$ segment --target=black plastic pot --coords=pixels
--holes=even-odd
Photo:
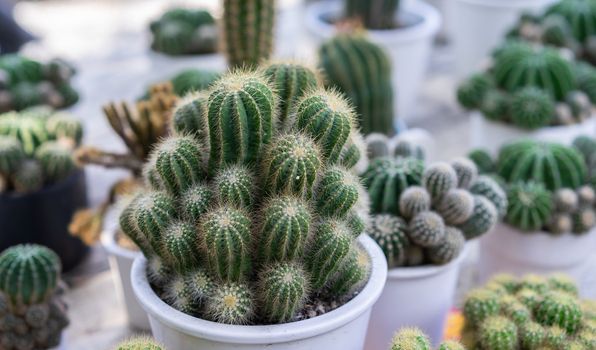
[[[68,226],[76,210],[87,206],[87,197],[85,175],[84,170],[79,170],[64,181],[31,194],[21,195],[10,194],[6,195],[0,195],[0,252],[13,245],[25,243],[34,243],[44,245],[55,251],[61,258],[64,271],[68,271],[77,265],[85,256],[89,249],[82,241],[69,234]]]

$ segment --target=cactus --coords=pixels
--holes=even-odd
[[[499,90],[489,90],[485,95],[483,100],[479,107],[478,107],[482,113],[485,117],[491,120],[500,121],[506,120],[510,114],[511,110],[511,98],[505,93]]]
[[[199,259],[198,248],[199,244],[198,239],[194,225],[181,221],[172,221],[166,228],[162,234],[161,240],[163,244],[161,248],[163,258],[166,263],[179,271],[185,271],[197,265]]]
[[[576,191],[576,192],[578,196],[579,205],[583,207],[586,206],[593,206],[596,201],[596,194],[594,190],[591,186],[586,185],[579,187]]]
[[[412,157],[423,161],[425,158],[425,152],[422,146],[413,143],[407,140],[402,140],[398,139],[396,143],[393,155],[396,157]]]
[[[353,295],[353,292],[362,286],[370,273],[371,264],[370,259],[364,250],[358,244],[353,244],[349,252],[344,261],[344,265],[340,269],[331,279],[327,288],[332,295],[344,295],[349,296]]]
[[[192,92],[178,102],[173,112],[172,123],[173,130],[176,135],[194,135],[204,146],[208,146],[208,135],[206,113],[208,95],[203,92]]]
[[[567,275],[558,273],[560,274],[555,274],[548,277],[548,284],[551,289],[568,293],[575,296],[579,294],[578,288],[574,279]]]
[[[212,295],[208,300],[206,305],[207,313],[211,319],[219,323],[232,324],[248,324],[255,314],[253,297],[247,285],[240,283],[224,283],[215,287]]]
[[[582,208],[578,211],[572,215],[573,228],[572,231],[577,234],[583,234],[589,232],[596,224],[596,213],[593,208]]]
[[[474,196],[467,191],[459,189],[449,190],[441,199],[440,202],[436,208],[437,212],[441,215],[446,224],[452,225],[456,225],[464,223],[472,216],[474,208]]]
[[[11,179],[15,192],[22,193],[31,193],[43,188],[44,178],[43,170],[39,162],[32,160],[25,160],[12,175],[10,179]]]
[[[46,129],[45,122],[41,119],[36,117],[23,115],[19,115],[15,113],[10,113],[6,114],[0,115],[0,135],[8,135],[16,137],[20,142],[27,156],[32,156],[40,145],[49,140],[49,135]]]
[[[273,323],[281,323],[289,321],[302,306],[306,298],[308,287],[308,280],[305,273],[301,267],[295,264],[282,262],[272,265],[260,273],[259,290],[259,297],[263,302],[262,314],[264,318]]]
[[[438,200],[452,189],[457,188],[458,178],[455,170],[449,163],[437,163],[428,167],[424,172],[422,180],[423,185],[427,190],[433,200]]]
[[[371,211],[374,213],[386,213],[399,215],[399,199],[402,193],[409,187],[413,185],[420,185],[424,169],[424,165],[422,161],[411,158],[400,158],[396,159],[386,158],[379,158],[372,161],[363,176],[364,184],[368,191],[371,201]]]
[[[510,108],[510,116],[513,123],[517,126],[526,129],[535,129],[549,125],[554,118],[555,114],[555,105],[548,93],[536,87],[531,86],[520,89],[512,98]]]
[[[512,350],[516,349],[518,341],[518,330],[515,324],[506,318],[499,316],[494,316],[488,318],[482,322],[480,331],[479,332],[479,339],[480,343],[484,349],[493,350]]]
[[[363,167],[365,167],[368,162],[365,140],[364,142],[363,136],[358,133],[352,133],[348,139],[347,143],[345,144],[341,154],[339,164],[347,168],[356,172],[361,172]]]
[[[516,325],[521,326],[530,321],[532,316],[531,310],[518,300],[515,296],[509,295],[505,295],[500,299],[502,313],[516,324]]]
[[[0,173],[5,175],[9,175],[15,172],[19,168],[25,157],[25,154],[19,142],[16,138],[9,136],[0,136]]]
[[[191,69],[184,69],[171,78],[172,87],[175,94],[181,97],[193,92],[206,90],[217,80],[220,78],[220,73],[211,70]]]
[[[432,348],[429,338],[417,328],[404,328],[395,334],[393,338],[391,346],[391,350],[431,350]]]
[[[574,224],[572,216],[568,214],[555,213],[549,220],[546,225],[546,227],[550,233],[557,235],[558,234],[568,233],[573,231]]]
[[[510,186],[508,193],[508,208],[505,220],[510,224],[525,231],[531,231],[538,230],[543,227],[551,215],[553,209],[550,192],[545,189],[543,185],[533,182],[525,183],[519,182]]]
[[[276,1],[272,0],[251,0],[240,2],[232,0],[225,0],[223,4],[223,36],[228,62],[231,67],[253,67],[259,64],[263,60],[267,59],[272,52],[273,42],[273,30],[275,11],[274,6]]]
[[[75,168],[75,165],[71,150],[58,142],[46,142],[38,148],[35,154],[35,158],[40,164],[46,180],[52,182],[58,182],[67,178]]]
[[[207,211],[214,196],[212,191],[204,184],[194,184],[183,192],[180,198],[180,207],[182,210],[184,218],[189,222],[194,223],[198,223],[203,214]]]
[[[476,149],[468,154],[468,158],[472,160],[475,163],[480,174],[485,174],[492,173],[496,170],[496,165],[493,158],[487,151],[480,149]]]
[[[457,258],[464,248],[465,242],[465,237],[459,229],[453,227],[447,226],[445,228],[445,235],[442,241],[437,245],[428,249],[428,253],[427,254],[430,261],[436,264],[445,264]]]
[[[498,220],[498,213],[496,208],[491,201],[482,196],[474,195],[474,208],[471,217],[466,221],[457,227],[464,233],[467,239],[471,239],[479,236],[489,231],[494,227]]]
[[[315,89],[318,85],[318,77],[312,70],[299,64],[283,62],[269,64],[265,67],[264,72],[270,83],[274,87],[280,98],[279,107],[278,126],[279,130],[286,130],[290,122],[291,115],[297,106],[299,100],[309,91]]]
[[[208,117],[210,148],[209,166],[210,172],[224,164],[240,162],[249,165],[255,163],[264,146],[270,141],[275,123],[274,112],[276,108],[275,97],[264,77],[251,73],[239,72],[221,79],[215,83],[208,100]],[[248,6],[255,6],[255,2],[266,1],[264,0],[250,0]],[[234,1],[226,1],[226,7]]]
[[[553,191],[563,187],[572,188],[576,188],[582,185],[586,176],[586,165],[578,151],[573,148],[558,144],[529,140],[521,140],[505,146],[501,149],[497,163],[498,172],[507,182],[512,183],[519,181],[524,181],[533,180],[544,185],[547,189]],[[533,171],[530,169],[543,169],[540,171]]]
[[[386,256],[389,267],[402,266],[406,261],[406,252],[409,246],[409,241],[407,233],[407,224],[402,218],[386,214],[374,215],[371,224],[367,231],[369,235],[381,248]]]
[[[150,29],[153,35],[153,40],[151,46],[152,50],[163,52],[170,55],[197,54],[210,53],[216,50],[215,20],[210,13],[204,10],[195,10],[179,8],[175,8],[165,12],[158,20],[151,22]]]
[[[165,350],[165,348],[152,340],[148,338],[140,337],[141,338],[136,338],[125,341],[117,345],[114,350]]]
[[[366,136],[365,140],[368,156],[372,159],[386,157],[390,157],[389,143],[389,139],[386,135],[379,133],[373,133]]]
[[[468,189],[473,182],[475,181],[478,174],[478,170],[474,162],[467,158],[463,157],[453,159],[450,163],[457,175],[457,187],[465,189]]]
[[[67,114],[61,113],[54,113],[47,119],[46,126],[48,133],[57,139],[68,139],[74,141],[75,145],[80,145],[83,135],[83,130],[81,122],[73,117]]]
[[[453,340],[449,340],[442,342],[437,349],[438,350],[466,350],[466,348],[460,342]]]
[[[508,202],[507,201],[507,196],[505,192],[497,182],[491,178],[484,175],[480,175],[470,188],[470,192],[473,194],[482,196],[489,200],[494,205],[497,210],[499,218],[503,218],[507,211]]]
[[[349,252],[352,234],[350,230],[343,222],[332,219],[333,220],[327,220],[320,224],[311,245],[310,252],[306,258],[306,266],[311,278],[311,283],[313,288],[318,289],[322,288],[339,269],[343,260]]]
[[[214,192],[220,203],[224,203],[242,208],[248,208],[252,205],[254,188],[254,179],[249,169],[241,165],[230,165],[220,170],[216,175],[213,181],[214,185]]]
[[[500,310],[499,296],[493,292],[487,290],[479,289],[470,292],[466,297],[463,309],[463,313],[466,319],[466,323],[470,323],[472,325],[479,326],[485,320],[491,317],[499,314]]]
[[[395,17],[396,13],[399,9],[400,5],[400,0],[375,0],[367,2],[363,2],[355,0],[349,0],[345,2],[344,13],[346,17],[360,20],[366,28],[375,30],[382,29],[392,29],[396,26]]]
[[[196,140],[190,136],[179,136],[167,139],[156,147],[154,151],[155,157],[155,171],[168,191],[173,194],[179,194],[204,177],[202,169],[201,149]]]
[[[554,194],[553,202],[555,210],[565,213],[570,213],[574,212],[577,208],[579,204],[579,198],[577,194],[573,190],[566,188],[558,189]]]
[[[359,116],[359,124],[362,131],[365,135],[375,132],[394,134],[393,119],[393,91],[391,79],[391,61],[382,48],[360,35],[340,34],[324,43],[319,50],[320,66],[329,86],[336,88],[347,96],[354,105]]]
[[[578,41],[583,42],[587,40],[590,36],[596,35],[596,5],[589,1],[579,0],[568,0],[555,4],[547,10],[547,15],[559,15],[565,19],[571,28],[573,35]]]
[[[568,93],[565,100],[567,104],[570,108],[574,117],[581,121],[591,117],[593,107],[589,98],[584,92],[575,90]]]
[[[346,102],[338,93],[317,89],[304,96],[297,108],[295,125],[298,130],[312,137],[317,143],[321,149],[323,157],[331,164],[336,163],[341,155],[341,151],[348,139],[350,132],[353,127],[353,117],[354,113],[351,108]]]
[[[332,167],[324,172],[317,187],[319,201],[317,203],[317,208],[319,213],[324,216],[331,217],[344,217],[354,206],[358,200],[361,185],[358,178],[350,172],[338,167]]]
[[[399,198],[399,211],[402,216],[407,219],[411,219],[419,213],[430,210],[431,204],[431,200],[429,195],[425,188],[418,186],[413,186],[408,188],[403,192]]]
[[[545,336],[545,330],[543,326],[535,322],[530,322],[521,326],[519,330],[519,337],[521,345],[526,349],[531,349],[538,348],[539,345],[543,343]]]
[[[125,234],[129,235],[137,245],[147,251],[145,242],[148,242],[156,252],[160,252],[162,248],[162,237],[164,232],[176,216],[175,204],[172,198],[163,192],[154,191],[141,194],[132,201],[129,204],[124,210],[120,221],[121,227]]]
[[[457,92],[457,100],[464,108],[471,109],[476,109],[480,108],[486,96],[492,88],[493,84],[489,77],[483,74],[475,74],[459,86]]]
[[[422,247],[431,247],[436,246],[445,238],[445,225],[441,216],[436,213],[431,211],[428,211],[417,214],[410,222],[408,226],[408,236],[412,242]]]

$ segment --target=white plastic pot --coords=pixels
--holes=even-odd
[[[526,233],[505,224],[498,224],[494,230],[480,238],[480,246],[478,266],[479,279],[481,283],[485,283],[494,275],[500,273],[509,273],[519,276],[532,273],[533,274],[548,275],[558,272],[566,273],[575,279],[579,286],[582,294],[586,295],[593,282],[594,274],[594,262],[592,256],[596,250],[596,228],[586,234],[582,235],[564,234],[557,236],[544,232],[536,232]]]
[[[441,266],[430,266],[397,268],[389,270],[385,287],[381,296],[373,308],[365,346],[366,350],[389,349],[392,337],[399,328],[414,326],[427,333],[436,347],[442,340],[444,328],[449,311],[453,305],[456,287],[461,264],[467,255],[469,249],[467,245],[459,257],[448,264]]]
[[[454,56],[456,60],[456,69],[458,77],[462,79],[479,69],[481,64],[497,46],[503,42],[505,34],[514,26],[522,13],[529,12],[539,13],[549,5],[559,0],[441,0],[447,2],[447,8],[450,38],[454,47]]]
[[[383,47],[392,58],[392,78],[394,91],[396,95],[395,112],[397,117],[407,119],[412,117],[421,84],[428,68],[434,38],[438,31],[441,23],[441,16],[435,8],[419,0],[412,0],[403,2],[399,16],[407,21],[411,21],[415,23],[408,27],[391,30],[368,30],[369,39]],[[325,1],[309,4],[306,10],[306,25],[311,34],[321,43],[337,34],[335,26],[324,19],[333,18],[340,18],[343,8],[343,1]]]
[[[473,148],[481,148],[495,154],[502,146],[509,143],[523,138],[527,138],[544,141],[555,142],[570,145],[575,138],[582,135],[594,135],[596,132],[596,118],[592,117],[581,123],[571,125],[561,126],[546,127],[533,130],[525,130],[509,124],[496,122],[490,120],[486,118],[479,112],[472,112],[470,116],[470,146]]]
[[[371,238],[363,235],[358,240],[370,256],[372,267],[370,279],[362,291],[348,303],[328,313],[311,319],[279,325],[253,326],[227,325],[199,319],[185,314],[169,306],[157,296],[147,281],[146,272],[146,260],[143,256],[135,259],[131,274],[133,289],[141,305],[148,313],[153,336],[168,349],[185,350],[203,349],[218,350],[255,350],[259,349],[278,350],[319,349],[343,349],[362,350],[371,310],[381,293],[387,276],[387,265],[382,251]]]
[[[139,304],[134,294],[130,279],[130,275],[133,262],[138,256],[143,256],[140,252],[129,250],[118,245],[115,239],[116,229],[110,229],[103,232],[101,237],[101,241],[108,254],[111,271],[115,286],[121,305],[125,308],[128,320],[129,326],[136,330],[146,331],[150,330],[149,320],[145,311]]]

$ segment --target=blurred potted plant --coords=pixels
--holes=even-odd
[[[498,272],[514,273],[520,275],[528,273],[548,274],[559,271],[567,273],[574,277],[582,289],[586,288],[586,281],[593,274],[589,258],[593,254],[596,238],[595,192],[593,187],[588,182],[586,163],[580,152],[571,146],[530,140],[521,140],[503,147],[494,163],[485,153],[483,164],[483,168],[491,171],[503,181],[507,192],[508,202],[504,223],[499,225],[493,232],[481,238],[480,243],[479,273],[481,281],[485,281]]]
[[[139,338],[134,338],[123,342],[117,345],[113,350],[167,350],[163,346],[157,343],[149,338],[141,337]]]
[[[394,335],[389,348],[391,350],[407,350],[412,349],[429,350],[433,349],[431,342],[427,335],[423,333],[420,329],[414,328],[402,328]],[[436,349],[439,350],[465,350],[462,344],[457,341],[451,340],[446,340],[439,345]]]
[[[413,116],[419,89],[428,67],[434,38],[439,29],[441,21],[440,15],[435,8],[421,1],[378,0],[370,1],[347,0],[343,1],[323,1],[307,5],[306,24],[310,32],[321,41],[330,39],[344,26],[362,25],[366,28],[368,39],[384,48],[391,58],[393,69],[392,78],[397,97],[396,101],[397,115],[401,118],[407,119]]]
[[[88,249],[81,241],[68,234],[68,225],[70,218],[76,210],[87,205],[87,197],[84,171],[78,169],[73,158],[73,153],[82,139],[82,127],[79,121],[63,113],[55,113],[49,109],[40,107],[19,112],[10,112],[0,115],[0,176],[2,191],[0,195],[0,226],[2,230],[0,237],[0,250],[21,243],[36,243],[45,245],[57,252],[61,259],[64,270],[70,270],[84,258]]]
[[[504,191],[494,180],[485,176],[478,176],[475,164],[467,158],[458,158],[449,163],[439,162],[426,167],[420,157],[421,151],[405,141],[395,147],[394,156],[373,158],[366,172],[362,175],[371,199],[371,210],[374,214],[367,232],[381,247],[386,256],[389,268],[387,284],[373,311],[367,337],[367,348],[376,349],[388,344],[395,329],[409,325],[419,327],[429,334],[434,344],[438,344],[442,338],[447,315],[452,305],[460,264],[465,257],[465,242],[491,230],[505,210],[507,201]],[[368,139],[369,154],[385,154],[384,144]],[[440,288],[441,294],[435,293]]]
[[[561,142],[569,145],[579,135],[596,132],[596,123],[593,113],[594,107],[587,93],[591,90],[586,86],[577,83],[581,74],[580,69],[588,69],[595,75],[594,67],[574,67],[574,62],[564,56],[560,51],[519,41],[510,41],[494,53],[494,62],[491,68],[484,73],[474,75],[461,84],[457,92],[459,103],[465,108],[473,111],[471,115],[471,146],[475,148],[481,147],[494,153],[504,144],[524,137],[543,140]]]

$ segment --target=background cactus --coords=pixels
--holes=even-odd
[[[19,141],[19,140],[14,137],[8,136],[0,136],[0,172],[5,175],[9,175],[16,171],[19,167],[25,157],[25,154]]]
[[[35,154],[35,158],[41,166],[44,175],[47,181],[54,182],[58,182],[67,178],[72,172],[75,167],[72,151],[67,147],[57,142],[47,142],[38,148]]]
[[[511,120],[515,125],[525,129],[535,129],[550,124],[555,115],[555,106],[549,95],[542,90],[532,86],[521,89],[511,100],[510,111]]]
[[[174,75],[171,79],[172,88],[174,93],[179,96],[182,97],[191,92],[201,91],[206,89],[222,75],[217,72],[209,70],[195,69],[185,69]]]
[[[555,14],[564,18],[569,25],[575,39],[581,42],[585,42],[590,37],[596,34],[596,5],[590,1],[580,0],[566,0],[550,7],[546,12],[547,15],[551,15]]]
[[[458,183],[458,178],[455,170],[449,163],[436,163],[426,169],[423,175],[422,181],[423,185],[429,192],[433,200],[439,200],[452,189],[456,188]]]
[[[241,3],[233,0],[225,0],[223,4],[223,40],[230,67],[254,67],[261,63],[261,61],[267,59],[272,52],[273,44],[273,28],[275,17],[275,0],[248,0]]]
[[[527,183],[519,182],[510,186],[508,190],[508,208],[505,220],[512,225],[526,231],[531,231],[538,230],[545,225],[552,213],[552,204],[550,192],[543,187],[540,183],[529,182]]]
[[[365,27],[371,29],[392,29],[397,25],[395,18],[400,5],[400,0],[374,0],[365,2],[354,0],[346,0],[344,11],[346,17],[360,20]]]
[[[423,333],[419,329],[413,328],[406,328],[397,332],[393,338],[391,346],[391,350],[406,350],[410,349],[425,350],[431,350],[432,348],[429,338]]]
[[[374,216],[370,226],[367,231],[370,237],[374,239],[381,248],[386,256],[389,268],[402,265],[406,262],[406,254],[409,243],[407,232],[407,223],[402,218],[386,214]]]
[[[140,338],[136,338],[125,341],[117,345],[114,350],[167,350],[152,339],[142,337]]]
[[[334,87],[346,95],[354,105],[359,116],[359,124],[362,131],[365,135],[375,132],[394,134],[393,90],[391,80],[391,62],[384,50],[361,35],[341,34],[325,42],[319,49],[320,66],[329,86]],[[369,2],[365,7],[372,6]]]
[[[458,101],[464,108],[471,109],[476,109],[480,108],[486,96],[494,84],[488,76],[484,74],[475,74],[465,81],[458,87],[457,96]]]
[[[442,217],[436,213],[431,211],[418,213],[410,222],[408,228],[408,235],[411,240],[418,245],[424,247],[432,247],[437,245],[444,239],[445,233],[445,225]]]
[[[179,8],[174,8],[166,11],[158,20],[151,22],[150,27],[153,36],[151,46],[153,50],[165,53],[171,55],[200,54],[211,53],[216,50],[218,40],[215,20],[208,11]]]

